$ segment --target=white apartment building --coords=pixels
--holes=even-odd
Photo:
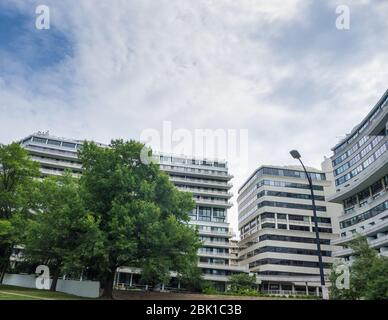
[[[229,174],[226,162],[201,159],[194,159],[182,156],[175,156],[164,154],[157,154],[160,164],[160,168],[168,174],[170,179],[179,190],[191,192],[196,203],[195,209],[189,213],[191,219],[190,224],[198,226],[199,234],[204,246],[198,251],[199,261],[198,266],[202,269],[204,278],[212,281],[219,290],[225,290],[228,277],[232,274],[240,272],[247,272],[247,268],[238,266],[236,262],[236,243],[230,241],[234,235],[227,221],[227,210],[233,205],[228,201],[232,196],[230,190],[232,186],[230,182],[233,176]],[[77,154],[77,150],[82,147],[82,141],[55,137],[47,133],[38,132],[27,137],[20,142],[30,154],[32,159],[40,163],[42,175],[62,175],[65,169],[70,169],[76,177],[82,173],[82,167]],[[125,286],[134,286],[138,281],[141,270],[137,268],[123,267],[118,270],[116,283]]]
[[[388,141],[387,133],[388,114],[388,89],[364,119],[332,149],[333,153],[331,159],[334,172],[336,191],[328,200],[334,203],[342,204],[343,209],[339,218],[340,238],[332,241],[332,244],[343,246],[359,234],[366,236],[371,247],[376,249],[380,254],[388,256]],[[344,247],[332,254],[336,257],[342,258],[350,262],[353,258],[351,249]]]
[[[238,197],[239,227],[241,236],[239,258],[241,264],[248,266],[250,272],[256,273],[261,283],[262,292],[274,294],[320,294],[320,281],[316,239],[313,216],[311,196],[308,181],[302,167],[296,166],[261,166],[254,172],[240,188]],[[311,168],[307,168],[313,182],[314,196],[316,203],[320,241],[325,275],[329,273],[333,259],[331,255],[333,248],[329,242],[336,237],[335,219],[340,209],[338,205],[328,204],[326,200],[326,194],[332,187],[324,172]]]

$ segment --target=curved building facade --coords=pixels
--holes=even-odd
[[[345,245],[359,234],[366,236],[369,244],[383,255],[388,255],[388,144],[387,130],[388,116],[388,89],[365,118],[342,140],[332,149],[333,153],[331,158],[336,189],[335,193],[328,200],[332,202],[342,204],[343,209],[339,217],[340,238],[331,242],[336,245]],[[334,252],[334,256],[343,258],[347,260],[352,260],[352,251],[347,247]]]

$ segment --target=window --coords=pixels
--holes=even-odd
[[[76,144],[75,143],[63,142],[62,141],[62,146],[64,147],[71,148],[75,148],[76,146]]]
[[[361,158],[360,154],[357,154],[356,156],[352,158],[349,162],[349,166],[352,166],[358,162]]]
[[[312,210],[312,205],[302,204],[293,203],[289,203],[270,201],[263,201],[259,203],[258,203],[257,207],[260,208],[265,206],[274,207],[278,207],[295,209]],[[324,206],[316,206],[316,210],[319,211],[326,211],[326,207]]]
[[[286,220],[287,216],[286,214],[277,213],[277,219],[282,220]]]
[[[366,199],[370,197],[370,193],[369,188],[367,188],[365,189],[359,193],[358,194],[359,201],[360,203]]]
[[[358,143],[360,147],[370,138],[368,136],[364,136],[364,137],[360,139],[359,143]]]
[[[368,159],[363,162],[363,165],[364,169],[368,167],[370,164],[374,162],[374,155],[371,155]]]
[[[199,212],[198,220],[205,221],[211,221],[211,208],[209,207],[201,207],[200,205],[198,214]]]
[[[375,153],[375,157],[376,159],[380,157],[387,149],[387,145],[385,144],[383,144]]]
[[[383,188],[382,181],[380,180],[371,185],[371,188],[372,196],[380,192]]]
[[[368,152],[372,150],[372,145],[370,144],[366,146],[361,152],[361,157],[364,157]]]
[[[357,203],[357,198],[355,195],[351,197],[344,200],[343,204],[345,209],[352,207]]]
[[[224,222],[226,216],[225,209],[221,208],[213,208],[213,221],[220,222]]]
[[[275,224],[273,223],[263,223],[262,225],[262,229],[270,228],[275,229]]]
[[[53,140],[49,139],[48,142],[48,144],[53,145],[60,146],[61,145],[61,141],[55,140]]]
[[[310,227],[308,226],[294,225],[290,225],[289,228],[291,230],[306,231],[310,231]]]
[[[47,139],[37,137],[33,137],[33,141],[36,142],[46,144]]]

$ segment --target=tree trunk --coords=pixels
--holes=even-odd
[[[57,284],[60,273],[60,269],[58,268],[57,268],[54,273],[53,276],[52,282],[50,287],[50,291],[56,291]]]
[[[102,294],[101,298],[106,299],[114,299],[113,296],[113,284],[115,271],[108,271],[106,274],[105,278],[103,294]],[[115,268],[112,269],[115,270]]]
[[[4,253],[3,262],[0,266],[0,284],[2,284],[4,277],[10,263],[10,259],[12,254],[13,249],[13,245],[11,244],[9,247],[4,250],[5,251]]]

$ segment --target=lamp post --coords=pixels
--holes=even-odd
[[[313,215],[314,219],[314,223],[316,239],[317,246],[318,260],[320,275],[320,279],[322,291],[322,295],[325,300],[327,297],[327,293],[325,285],[324,271],[323,266],[321,249],[319,233],[318,226],[318,222],[316,210],[314,194],[312,180],[310,175],[308,174],[306,169],[301,159],[301,157],[300,153],[296,150],[291,150],[290,153],[293,158],[299,160],[302,166],[308,180],[311,194],[312,202]]]

